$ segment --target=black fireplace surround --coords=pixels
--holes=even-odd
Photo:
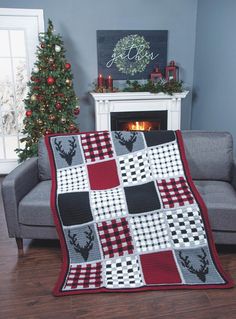
[[[128,130],[128,127],[129,123],[142,122],[148,122],[150,125],[150,130],[167,130],[167,111],[137,111],[133,112],[112,112],[110,113],[111,119],[111,130]]]

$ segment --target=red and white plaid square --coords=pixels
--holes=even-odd
[[[194,199],[192,194],[188,186],[186,180],[182,177],[178,177],[180,178],[171,178],[168,180],[161,179],[163,180],[157,182],[162,200],[165,209],[166,208],[171,208],[185,205],[185,203],[193,204],[194,203]]]
[[[97,224],[98,226],[98,231],[103,251],[105,257],[110,258],[117,256],[121,256],[127,253],[132,254],[134,248],[132,243],[132,239],[130,233],[128,222],[124,217],[120,219],[116,219],[109,221],[105,221]]]
[[[107,158],[111,158],[113,155],[112,145],[111,142],[110,137],[108,132],[99,132],[95,133],[89,133],[81,134],[81,141],[83,149],[86,162],[93,162],[97,160],[102,160]]]
[[[96,288],[101,287],[102,283],[102,265],[99,261],[98,263],[81,265],[83,264],[71,264],[71,266],[63,289],[64,291],[69,290],[87,288]]]

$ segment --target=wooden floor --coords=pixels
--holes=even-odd
[[[165,319],[169,318],[194,319],[232,319],[236,318],[236,289],[188,291],[164,291],[131,293],[119,293],[71,296],[53,298],[51,291],[55,283],[60,267],[60,250],[58,241],[26,241],[25,257],[18,258],[15,241],[8,238],[2,203],[0,199],[0,318],[13,319],[55,319],[94,318],[133,319],[140,318],[145,319],[158,318]],[[224,268],[229,272],[236,281],[236,247],[218,247],[220,258]]]

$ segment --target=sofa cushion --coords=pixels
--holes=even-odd
[[[182,133],[185,147],[186,155],[190,168],[191,174],[193,179],[206,180],[212,180],[231,181],[232,176],[233,154],[233,142],[231,134],[224,132],[214,132],[192,131],[183,131]]]
[[[18,209],[19,223],[26,225],[43,226],[53,226],[54,224],[50,206],[51,181],[43,181],[38,184],[20,201]]]
[[[194,181],[194,182],[202,197],[207,207],[211,226],[212,230],[223,231],[236,231],[236,193],[234,189],[230,183],[222,181],[198,181]]]
[[[42,181],[51,179],[50,165],[49,162],[48,154],[45,143],[43,138],[42,137],[39,141],[38,146],[38,163],[39,179]]]

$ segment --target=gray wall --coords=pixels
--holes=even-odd
[[[235,35],[236,25],[236,0],[199,0],[198,4],[197,29],[194,76],[194,93],[192,119],[192,129],[217,130],[225,130],[231,132],[236,140],[236,104],[235,100],[236,80],[236,39]]]
[[[98,1],[92,0],[81,1],[69,0],[65,1],[61,0],[0,0],[0,7],[25,8],[40,8],[44,10],[45,23],[50,17],[53,21],[56,31],[60,33],[63,37],[67,51],[67,58],[72,64],[72,69],[75,79],[74,84],[78,95],[80,99],[81,113],[79,120],[81,130],[90,130],[94,129],[94,111],[91,102],[89,102],[87,93],[91,88],[91,84],[97,76],[96,34],[96,30],[101,29],[120,29],[169,30],[168,51],[168,60],[175,59],[181,66],[181,77],[191,91],[193,82],[193,76],[197,6],[197,0],[127,0],[102,0]],[[182,124],[183,129],[189,128],[191,116],[191,95],[190,93],[183,103]]]

